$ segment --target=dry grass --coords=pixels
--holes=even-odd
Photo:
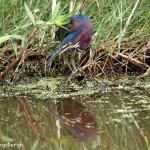
[[[50,24],[49,21],[52,16],[50,9],[53,3],[39,0],[31,2],[27,0],[27,4],[34,15],[34,19],[25,11],[23,0],[19,1],[3,1],[2,3],[0,12],[2,14],[0,18],[1,22],[0,26],[2,29],[0,33],[2,38],[6,35],[13,35],[0,45],[0,70],[1,72],[0,79],[6,77],[12,80],[17,73],[21,72],[28,75],[28,73],[33,71],[37,74],[41,76],[49,74],[53,75],[66,74],[71,71],[74,75],[78,72],[87,76],[112,75],[117,73],[140,72],[144,72],[150,68],[150,31],[149,33],[150,22],[149,1],[145,0],[141,2],[137,1],[122,1],[116,2],[100,0],[88,1],[76,2],[70,1],[61,2],[58,14],[66,14],[69,12],[72,14],[79,13],[79,9],[82,9],[81,12],[89,16],[93,22],[95,32],[91,46],[87,51],[78,53],[75,51],[71,52],[75,59],[70,60],[70,54],[63,54],[56,58],[50,66],[46,67],[45,63],[48,57],[57,49],[59,45],[55,38],[55,32],[58,27],[54,24]],[[33,25],[36,20],[44,20],[44,24]],[[85,6],[83,2],[87,2]]]

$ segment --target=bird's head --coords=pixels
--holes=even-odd
[[[74,15],[69,18],[70,20],[71,18],[71,21],[68,27],[72,32],[74,32],[81,28],[84,30],[85,29],[88,31],[91,36],[93,36],[94,31],[93,30],[93,24],[89,18],[88,17],[88,16],[81,14],[77,14],[79,15]]]

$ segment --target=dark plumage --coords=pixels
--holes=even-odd
[[[72,21],[66,26],[70,31],[70,34],[66,36],[60,45],[59,49],[48,59],[47,64],[51,61],[59,54],[72,48],[75,48],[80,51],[87,49],[90,45],[92,39],[93,33],[93,25],[90,19],[85,15],[79,14],[70,17],[68,18]]]

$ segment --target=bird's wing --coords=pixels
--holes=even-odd
[[[82,29],[78,29],[77,31],[72,33],[65,37],[60,46],[61,47],[63,48],[64,46],[71,42],[71,44],[78,38],[82,31]]]
[[[59,54],[70,49],[71,47],[72,49],[73,44],[76,45],[74,44],[78,44],[77,43],[73,43],[80,35],[82,31],[82,29],[78,29],[77,31],[72,33],[65,37],[61,44],[59,48],[48,60],[46,64],[47,64],[51,61]]]

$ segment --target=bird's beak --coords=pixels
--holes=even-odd
[[[64,50],[63,48],[59,48],[47,61],[46,64],[47,66],[55,57],[65,51]]]
[[[61,46],[48,60],[46,63],[47,66],[57,55],[58,55],[73,48],[78,48],[79,46],[79,44],[78,43],[74,45],[71,45],[70,43],[64,46]],[[71,46],[68,46],[69,45]]]

